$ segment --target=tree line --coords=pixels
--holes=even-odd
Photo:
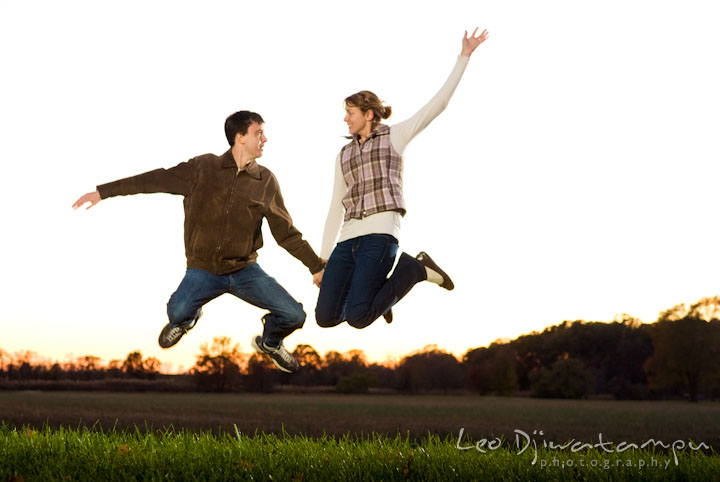
[[[160,374],[160,362],[155,358],[144,358],[138,350],[130,353],[125,360],[113,360],[104,367],[98,357],[87,356],[62,364],[40,363],[32,352],[21,352],[13,357],[0,349],[0,388],[35,387],[53,389],[84,387],[74,382],[94,382],[99,389],[234,391],[270,392],[282,386],[306,391],[330,387],[340,393],[362,393],[370,391],[445,392],[468,390],[482,394],[506,396],[520,394],[552,398],[581,398],[597,395],[610,395],[617,399],[648,399],[685,398],[692,401],[720,398],[720,296],[704,298],[690,306],[681,304],[664,311],[655,323],[645,324],[625,314],[612,322],[569,321],[508,341],[498,341],[487,347],[469,349],[460,360],[433,344],[406,356],[394,364],[369,363],[361,349],[342,353],[331,351],[322,356],[311,345],[298,345],[293,352],[301,367],[295,374],[280,373],[266,357],[245,352],[228,337],[222,336],[200,346],[194,367],[180,377]]]

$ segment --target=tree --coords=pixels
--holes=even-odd
[[[644,368],[645,361],[653,354],[652,340],[649,333],[650,325],[633,324],[623,323],[623,328],[617,340],[611,357],[606,360],[603,371],[606,384],[597,386],[600,390],[612,393],[616,399],[644,399],[648,397],[647,378]]]
[[[32,378],[32,374],[33,368],[31,364],[24,360],[20,365],[17,375],[20,380],[28,380]]]
[[[720,296],[714,296],[712,297],[704,297],[692,305],[688,308],[684,303],[679,304],[661,313],[657,322],[666,321],[676,321],[687,318],[693,318],[706,321],[711,321],[720,319]]]
[[[231,391],[238,390],[241,385],[240,368],[245,356],[240,350],[238,344],[232,345],[231,338],[224,336],[214,337],[212,345],[205,343],[200,346],[201,353],[197,356],[196,364],[192,371],[198,385],[203,389],[215,391]]]
[[[691,401],[698,401],[700,394],[705,390],[711,389],[720,371],[720,323],[717,319],[706,321],[696,317],[688,310],[688,315],[675,321],[666,320],[657,322],[650,331],[654,349],[654,353],[645,366],[651,389],[680,389],[686,393]]]
[[[697,401],[703,391],[710,392],[720,377],[720,296],[704,297],[689,307],[683,304],[677,305],[663,312],[656,323],[650,328],[654,351],[652,356],[644,366],[652,388],[660,390],[683,390],[692,401]]]
[[[99,357],[91,355],[87,355],[77,358],[78,366],[82,371],[94,371],[98,369],[98,366],[101,359]]]
[[[372,378],[368,379],[372,382],[370,386],[387,389],[394,389],[398,386],[397,379],[397,374],[394,366],[392,367],[385,364],[373,363],[366,368],[368,374],[372,375]]]
[[[344,354],[334,351],[326,352],[320,375],[323,385],[336,385],[342,377],[357,373],[366,372],[367,366],[364,353],[360,350],[351,350]]]
[[[30,350],[22,350],[15,353],[15,363],[19,365],[26,363],[31,366],[36,363],[39,359],[38,354]]]
[[[77,358],[75,366],[77,370],[73,373],[73,378],[83,380],[89,380],[103,378],[104,376],[104,372],[100,366],[101,358],[91,355],[86,355]]]
[[[274,367],[273,363],[267,357],[254,352],[247,362],[247,373],[244,378],[244,386],[248,391],[257,392],[263,392],[267,393],[273,391],[275,386],[277,373],[278,372]]]
[[[408,391],[449,390],[462,388],[463,382],[463,372],[462,367],[458,361],[452,354],[439,350],[436,345],[428,345],[420,352],[409,356],[402,359],[398,368],[399,389]]]
[[[343,358],[351,364],[355,365],[359,367],[366,367],[367,363],[366,357],[363,351],[358,349],[352,349],[345,353]]]
[[[466,368],[468,388],[474,389],[482,394],[494,393],[500,395],[511,395],[518,390],[517,362],[513,345],[504,343],[493,343],[487,348],[480,348],[468,351],[464,357],[463,364]]]
[[[122,374],[122,361],[118,359],[113,359],[108,362],[108,366],[107,371],[110,376],[116,378],[120,378]]]
[[[150,379],[155,379],[160,370],[162,364],[160,360],[154,357],[149,357],[144,360],[143,365],[146,377]]]
[[[315,349],[312,346],[304,344],[298,344],[293,353],[293,355],[296,359],[301,367],[308,367],[316,369],[319,369],[322,363],[322,359]]]
[[[372,372],[368,371],[363,373],[357,373],[341,377],[336,386],[337,393],[352,394],[368,393],[369,389],[377,384],[377,376]]]
[[[298,362],[299,366],[298,370],[288,379],[289,383],[297,385],[306,386],[312,385],[317,383],[319,379],[319,374],[322,364],[322,358],[312,346],[304,344],[298,344],[292,354]]]
[[[4,372],[6,364],[10,363],[11,359],[10,355],[5,351],[1,349],[0,350],[0,372]]]
[[[129,353],[122,365],[122,368],[126,375],[133,378],[140,378],[144,375],[145,371],[141,351],[135,351],[130,353]]]
[[[706,297],[691,305],[689,316],[711,322],[720,320],[720,296],[714,296],[712,297]]]
[[[560,357],[552,366],[550,370],[544,368],[540,370],[534,378],[533,391],[533,396],[544,398],[552,398],[573,399],[585,397],[589,392],[591,384],[590,376],[585,366],[581,361],[567,357]]]
[[[52,364],[52,365],[48,371],[47,376],[48,379],[58,381],[56,380],[60,380],[63,376],[63,371],[61,367],[58,363],[57,363]]]
[[[646,379],[643,364],[652,352],[652,345],[647,329],[647,325],[642,325],[638,320],[627,315],[620,315],[615,322],[587,322],[580,320],[564,323],[548,328],[542,332],[523,336],[508,344],[515,350],[518,385],[521,390],[530,389],[537,381],[538,374],[544,369],[551,370],[553,364],[561,357],[568,357],[581,362],[590,376],[593,386],[588,388],[591,392],[612,393],[619,398],[641,398],[644,391],[640,388],[646,384]]]

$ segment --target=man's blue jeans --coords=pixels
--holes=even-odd
[[[337,244],[328,261],[323,276],[316,311],[316,321],[320,327],[333,327],[345,321],[352,326],[359,329],[368,326],[407,294],[416,283],[426,279],[426,272],[424,266],[414,258],[403,252],[391,277],[386,278],[393,266],[399,243],[393,236],[382,234],[371,234],[347,240]]]
[[[297,329],[303,326],[306,316],[301,304],[294,300],[289,294],[276,280],[265,273],[257,263],[252,263],[240,270],[226,275],[216,275],[203,270],[189,268],[177,290],[171,297],[167,306],[168,316],[171,324],[181,326],[189,326],[196,320],[203,305],[223,294],[229,293],[253,305],[271,311],[263,317],[264,324],[263,341],[269,346],[278,347],[283,339]]]

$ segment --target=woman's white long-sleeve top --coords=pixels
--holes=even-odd
[[[336,243],[370,234],[389,234],[398,239],[401,223],[401,214],[397,211],[384,211],[359,219],[351,219],[343,223],[344,208],[342,201],[348,189],[341,166],[341,158],[338,153],[335,163],[334,187],[330,207],[325,225],[320,257],[328,260]],[[410,118],[390,127],[390,142],[397,153],[402,157],[405,149],[411,140],[429,125],[447,106],[466,68],[469,57],[459,56],[453,70],[443,86],[429,102]]]

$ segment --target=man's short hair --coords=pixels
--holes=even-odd
[[[264,124],[264,121],[260,115],[254,112],[246,111],[238,111],[227,118],[225,122],[225,134],[230,146],[234,146],[234,141],[237,134],[246,135],[250,125],[254,122],[260,124]]]

